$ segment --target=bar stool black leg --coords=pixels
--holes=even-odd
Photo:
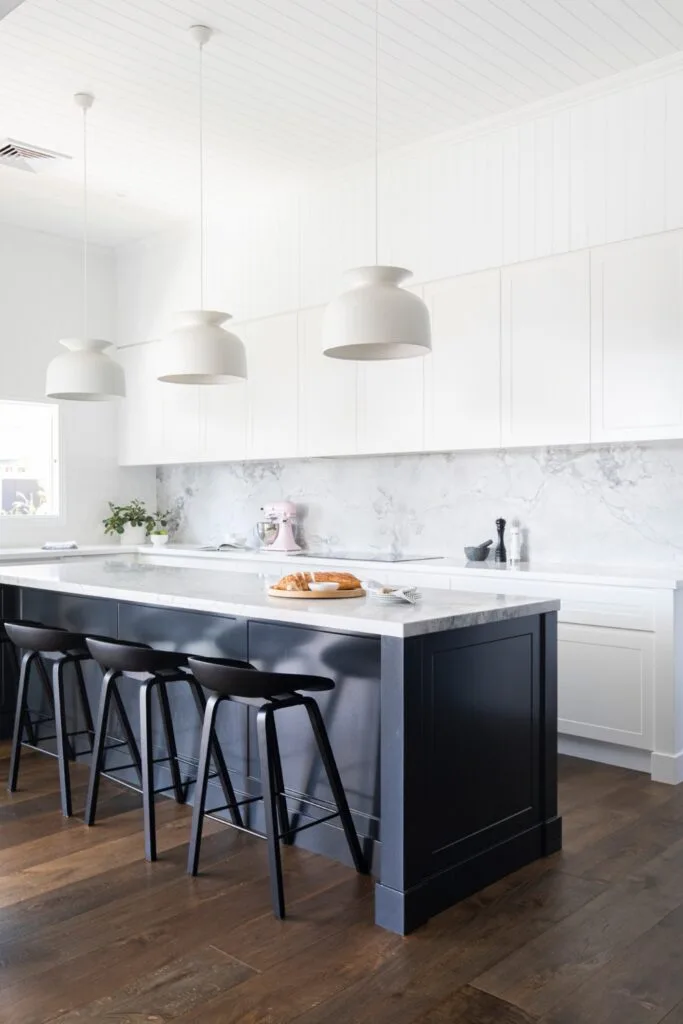
[[[65,817],[72,817],[72,805],[70,779],[69,762],[66,739],[67,735],[67,729],[64,702],[63,675],[64,663],[61,659],[53,664],[53,694],[60,783],[62,812]]]
[[[39,653],[35,651],[36,655],[35,663],[40,676],[47,701],[52,713],[52,716],[56,719],[53,688],[48,671]],[[65,749],[68,760],[75,760],[73,747],[67,734],[65,737]]]
[[[211,754],[215,762],[218,777],[226,803],[230,808],[229,812],[232,822],[240,828],[244,826],[240,808],[236,806],[237,798],[229,774],[220,743],[212,730],[211,745]],[[203,690],[199,684],[194,681],[190,681],[190,687],[201,720],[203,723],[207,704],[207,700]]]
[[[192,820],[190,844],[188,856],[188,874],[197,875],[199,861],[209,773],[210,767],[212,744],[218,707],[221,699],[219,695],[214,694],[206,702],[206,709],[203,722],[200,746],[199,761]]]
[[[79,699],[86,729],[90,735],[91,745],[94,743],[94,736],[95,730],[86,686],[80,661],[76,660],[74,664]]]
[[[312,728],[339,814],[349,848],[357,871],[362,874],[368,874],[367,864],[361,849],[356,830],[354,826],[344,789],[327,733],[323,718],[318,705],[314,699],[307,697],[301,698],[308,713]]]
[[[22,657],[18,683],[17,701],[16,706],[8,784],[8,792],[16,792],[21,754],[21,749],[24,725],[28,719],[27,698],[30,667],[36,656],[35,652],[26,652]]]
[[[124,738],[132,758],[133,764],[137,773],[140,786],[142,785],[141,757],[137,741],[131,726],[130,721],[118,688],[118,684],[115,680],[111,690],[111,697],[114,704],[121,727],[124,734]],[[116,679],[118,679],[118,673],[114,673]]]
[[[286,799],[284,793],[284,783],[276,724],[274,714],[271,720],[272,728],[269,732],[269,739],[271,743],[271,754],[276,795],[276,800],[279,822],[279,829],[283,844],[292,845],[295,837],[289,834],[290,825]]]
[[[184,804],[186,800],[186,793],[183,786],[178,763],[177,749],[166,685],[163,681],[158,681],[157,687],[162,723],[164,732],[174,794],[177,803]]]
[[[145,856],[148,861],[153,861],[157,860],[154,796],[154,774],[152,720],[152,694],[154,683],[150,682],[141,684],[140,691],[140,712],[143,806]]]
[[[116,690],[116,683],[117,673],[113,670],[108,670],[103,677],[94,740],[91,766],[84,819],[87,826],[92,826],[95,821],[100,779],[100,774],[104,769],[104,761],[106,733],[111,701]]]
[[[271,897],[275,916],[281,919],[285,916],[284,898],[280,846],[278,836],[278,822],[277,803],[274,797],[276,785],[272,754],[273,734],[272,710],[266,707],[258,710],[256,720],[259,755],[261,770],[263,795],[270,875]]]

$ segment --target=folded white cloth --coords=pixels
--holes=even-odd
[[[415,604],[421,598],[421,594],[415,587],[411,586],[400,587],[382,584],[374,580],[366,580],[361,582],[361,586],[365,590],[369,597],[387,601],[404,601],[411,604]]]
[[[42,546],[42,550],[72,550],[78,548],[78,544],[74,541],[55,541],[51,542],[47,541]]]

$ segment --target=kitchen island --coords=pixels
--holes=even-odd
[[[556,600],[533,600],[504,595],[428,590],[416,606],[379,604],[371,599],[312,601],[268,597],[263,575],[147,565],[128,555],[40,564],[0,566],[0,609],[3,618],[18,617],[191,653],[246,659],[269,671],[314,673],[334,678],[337,687],[320,701],[356,825],[376,877],[375,918],[377,924],[405,935],[445,908],[513,870],[561,847],[561,825],[556,806],[557,686]],[[294,813],[305,823],[317,815],[308,801],[330,799],[301,709],[289,709],[278,722],[286,788]],[[237,793],[251,796],[259,791],[254,722],[244,706],[227,705],[219,730]],[[194,778],[200,727],[189,691],[181,684],[170,689],[183,775]],[[301,832],[296,841],[327,856],[345,858],[345,843],[336,822]],[[11,721],[13,686],[8,664],[4,665],[1,691],[4,732]],[[88,686],[92,701],[98,700],[99,673],[89,665]],[[121,687],[135,726],[135,684],[127,691]],[[261,805],[257,803],[249,825],[261,827]],[[167,784],[161,764],[157,785]],[[213,803],[223,803],[217,787]]]

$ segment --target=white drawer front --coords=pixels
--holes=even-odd
[[[655,631],[654,592],[646,589],[611,586],[592,586],[583,584],[542,582],[526,580],[523,573],[515,574],[491,571],[490,578],[474,577],[466,579],[461,576],[451,578],[451,589],[472,590],[540,598],[557,598],[562,602],[558,617],[560,622],[638,630]]]
[[[561,624],[558,631],[558,676],[559,729],[560,733],[652,750],[652,714],[654,671],[654,637],[641,631]]]

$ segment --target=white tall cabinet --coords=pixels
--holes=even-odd
[[[615,441],[678,438],[683,436],[683,231],[674,231],[599,248],[591,253],[593,417],[593,439],[600,441]]]
[[[346,455],[355,453],[357,447],[358,365],[354,362],[331,359],[323,355],[323,341],[322,336],[324,307],[320,306],[299,311],[298,318],[299,357],[299,436],[300,456]]]
[[[581,443],[590,441],[590,326],[589,253],[584,251],[516,265],[502,270],[502,443],[504,447]]]
[[[322,355],[323,305],[236,324],[247,350],[247,384],[199,388],[161,384],[156,379],[156,341],[120,349],[129,394],[121,406],[120,459],[124,465],[480,449],[674,438],[683,438],[683,229],[440,281],[413,290],[423,294],[432,318],[433,352],[424,358],[359,364]]]
[[[425,384],[425,448],[433,450],[497,448],[501,442],[500,270],[493,270],[434,283],[425,288],[425,299],[431,316],[433,352],[424,362]]]

